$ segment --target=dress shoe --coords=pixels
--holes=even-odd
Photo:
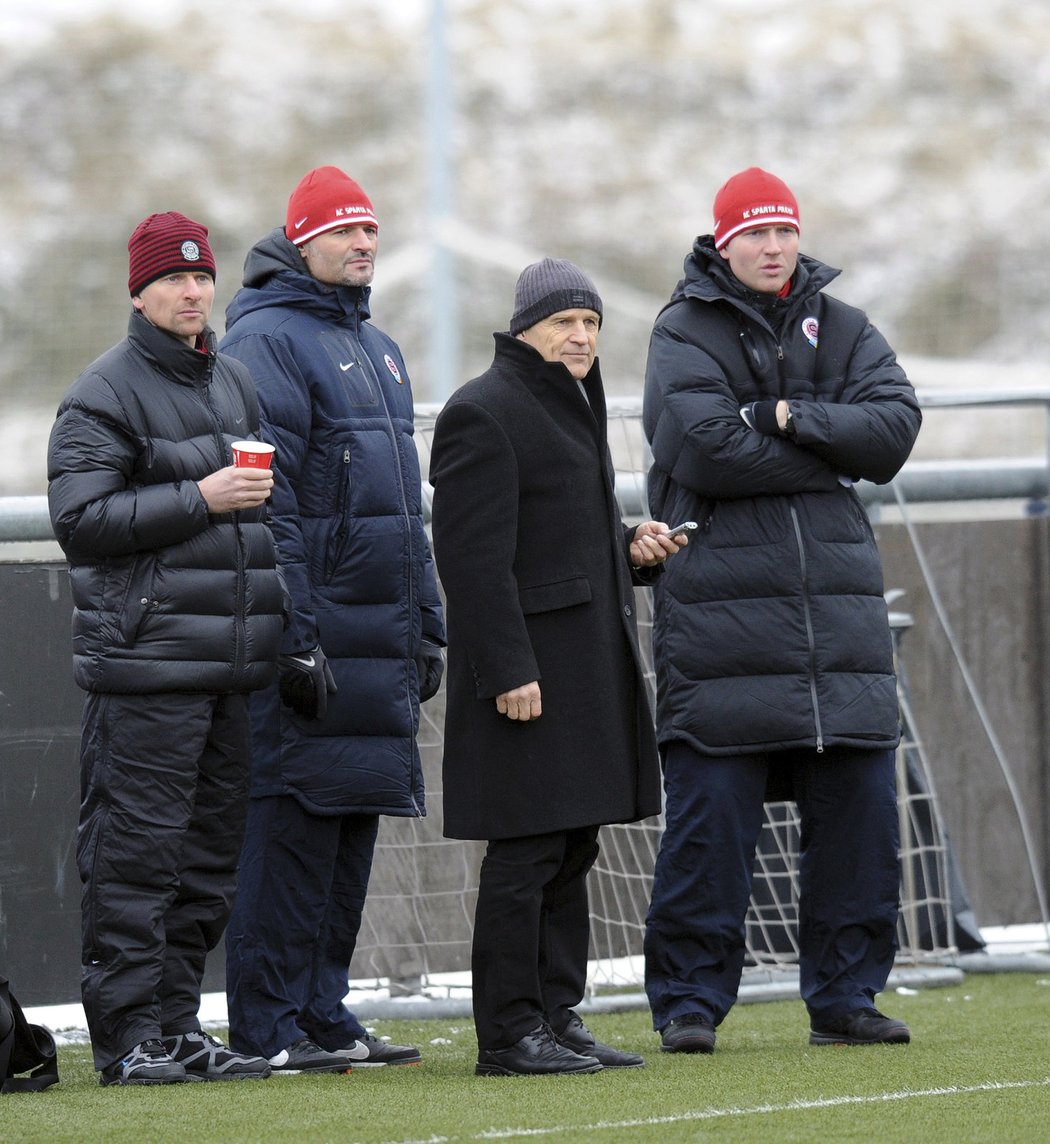
[[[688,1013],[670,1021],[661,1031],[661,1050],[665,1052],[678,1053],[713,1053],[717,1034],[709,1019],[698,1013]]]
[[[477,1076],[545,1075],[591,1073],[601,1071],[603,1065],[592,1056],[584,1056],[558,1044],[551,1030],[542,1024],[506,1048],[480,1050],[475,1070]]]
[[[850,1012],[837,1019],[824,1021],[823,1027],[811,1027],[810,1044],[846,1046],[881,1044],[909,1044],[910,1032],[905,1022],[885,1016],[873,1007],[869,1007]]]
[[[638,1068],[644,1066],[644,1058],[638,1054],[622,1051],[598,1041],[577,1014],[573,1013],[563,1032],[554,1035],[557,1043],[579,1055],[593,1057],[605,1068]]]

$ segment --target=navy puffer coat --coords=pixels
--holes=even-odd
[[[892,748],[899,739],[899,716],[881,564],[872,529],[852,482],[861,478],[884,484],[893,478],[908,456],[922,420],[915,393],[883,337],[860,312],[821,292],[839,272],[802,255],[786,299],[751,293],[734,277],[707,235],[700,237],[686,261],[686,273],[654,325],[647,366],[643,418],[655,461],[650,473],[650,509],[661,520],[697,519],[702,526],[656,584],[654,640],[658,687],[658,731],[661,742],[684,739],[701,752],[724,755],[800,747]],[[755,432],[739,416],[742,404],[788,398],[795,427],[794,439]]]
[[[322,720],[303,720],[279,703],[275,687],[254,702],[253,795],[292,795],[314,814],[373,813],[409,816],[424,814],[423,777],[415,739],[419,718],[419,682],[415,659],[423,637],[445,644],[436,579],[424,526],[420,469],[413,439],[413,402],[408,375],[398,345],[369,321],[368,288],[329,287],[310,276],[296,247],[277,229],[248,252],[243,286],[229,306],[222,350],[248,365],[260,398],[262,435],[277,446],[271,520],[294,611],[281,650],[294,653],[320,645],[328,658],[338,688]]]
[[[240,364],[215,353],[213,332],[206,331],[206,354],[157,328],[136,311],[131,314],[127,338],[90,365],[68,391],[59,408],[48,449],[49,505],[54,532],[71,565],[75,680],[84,690],[127,694],[178,691],[226,693],[260,689],[274,679],[284,599],[265,507],[211,516],[196,481],[231,463],[230,442],[255,434],[259,413],[250,378]]]

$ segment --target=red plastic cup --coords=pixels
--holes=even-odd
[[[241,440],[231,444],[234,466],[267,469],[272,468],[275,449],[274,445],[259,441]]]

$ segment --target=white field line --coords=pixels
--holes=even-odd
[[[471,1141],[508,1140],[535,1138],[565,1133],[596,1133],[654,1126],[661,1126],[733,1117],[741,1117],[893,1102],[944,1096],[952,1096],[1050,1086],[1050,1077],[1036,1079],[1005,1082],[991,1081],[969,1086],[952,1086],[861,1095],[850,1095],[789,1103],[688,1111],[673,1115],[587,1124],[575,1124],[534,1128],[495,1128],[469,1135],[433,1135],[425,1138],[399,1141],[395,1144],[456,1144]]]

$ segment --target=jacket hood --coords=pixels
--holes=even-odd
[[[241,288],[226,309],[227,329],[237,320],[256,310],[272,306],[297,307],[311,311],[329,320],[340,322],[350,318],[365,320],[370,317],[369,302],[371,287],[330,286],[320,282],[307,272],[299,249],[285,237],[283,228],[278,227],[252,247],[246,257]]]
[[[687,297],[708,301],[723,299],[744,305],[761,313],[777,309],[785,310],[823,290],[841,271],[804,254],[799,253],[790,294],[784,299],[750,290],[732,273],[728,263],[715,248],[713,235],[703,235],[698,237],[684,263],[684,276],[675,287],[670,300],[674,302]]]

